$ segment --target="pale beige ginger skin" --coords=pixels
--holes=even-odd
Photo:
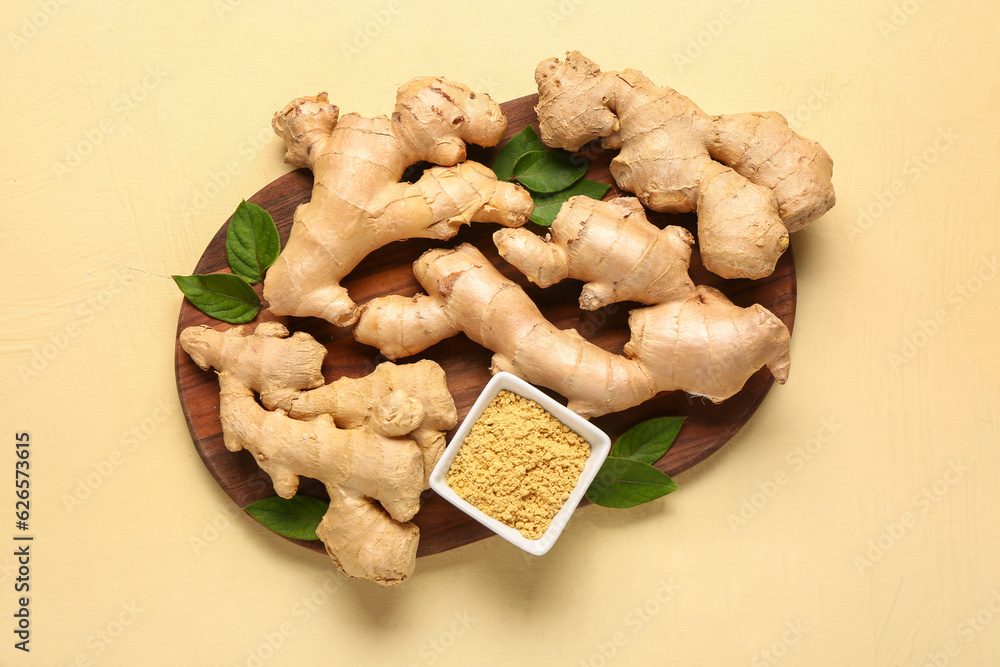
[[[695,286],[688,274],[693,237],[687,230],[673,225],[660,229],[649,222],[638,199],[623,196],[606,202],[578,195],[562,206],[545,239],[524,229],[498,230],[493,236],[500,255],[543,288],[568,277],[585,281],[579,307],[590,311],[620,301],[635,301],[652,306],[631,311],[629,322],[631,337],[622,352],[639,364],[657,392],[680,389],[719,402],[736,393],[753,373],[766,364],[778,383],[784,383],[788,377],[790,334],[779,318],[758,303],[746,309],[735,306],[719,290],[706,286]]]
[[[509,391],[500,391],[473,426],[463,443],[446,476],[446,482],[461,497],[488,515],[516,529],[527,539],[540,539],[573,490],[590,454],[590,444],[535,402]]]
[[[342,378],[325,385],[321,367],[327,349],[306,333],[296,332],[286,339],[287,329],[277,321],[258,324],[255,336],[244,336],[203,327],[187,328],[181,335],[182,346],[202,369],[227,367],[260,396],[261,402],[269,411],[280,407],[295,419],[312,419],[324,413],[334,415],[337,427],[347,429],[368,426],[387,436],[407,435],[419,445],[424,455],[425,482],[446,445],[444,433],[457,423],[457,412],[447,386],[443,369],[432,361],[424,360],[402,367],[389,363],[381,364],[365,378]]]
[[[404,435],[416,442],[423,454],[424,488],[429,488],[429,475],[446,447],[445,433],[457,424],[457,410],[448,390],[444,370],[436,363],[428,359],[402,366],[384,362],[363,379],[342,378],[312,390],[296,392],[283,396],[282,401],[264,405],[270,409],[282,408],[294,419],[312,419],[323,414],[332,414],[338,428],[352,429],[367,425],[383,435],[395,436]]]
[[[761,278],[771,274],[777,261],[788,245],[788,233],[802,229],[834,206],[831,158],[819,144],[795,133],[777,112],[711,116],[705,113],[690,100],[667,86],[657,86],[639,71],[602,72],[597,64],[574,50],[562,61],[554,57],[541,62],[534,73],[539,92],[537,110],[542,141],[548,146],[574,150],[599,137],[604,148],[621,149],[609,167],[618,186],[636,195],[644,206],[656,211],[675,213],[697,211],[700,250],[705,267],[726,278]]]
[[[651,304],[692,296],[696,289],[688,274],[693,236],[682,227],[669,226],[661,230],[648,222],[641,204],[633,197],[619,197],[603,203],[581,195],[572,198],[562,206],[545,242],[537,235],[525,229],[499,230],[492,235],[500,255],[517,268],[532,282],[544,289],[569,277],[585,281],[579,302],[581,309],[592,311],[615,302],[630,301]]]
[[[569,408],[588,418],[636,406],[662,392],[680,390],[720,402],[737,393],[753,373],[766,364],[778,382],[786,381],[789,363],[789,333],[782,321],[760,305],[738,308],[719,291],[705,286],[695,287],[674,265],[690,258],[690,235],[670,228],[658,233],[636,202],[602,202],[579,196],[563,206],[553,225],[553,237],[571,238],[563,228],[582,224],[580,238],[597,242],[589,249],[591,259],[569,263],[568,276],[588,281],[598,277],[589,269],[601,259],[616,269],[631,299],[646,289],[630,276],[645,276],[656,292],[672,294],[667,301],[632,311],[629,321],[631,337],[620,356],[587,341],[573,329],[561,330],[547,320],[520,286],[504,277],[478,249],[466,243],[453,250],[435,249],[426,252],[414,263],[415,276],[427,292],[410,298],[392,296],[369,303],[353,331],[360,342],[377,347],[389,358],[407,357],[459,332],[494,352],[491,371],[510,371],[529,382],[551,388],[567,398]],[[624,226],[644,228],[639,237],[663,236],[662,247],[651,253],[636,252],[636,245],[606,232],[589,233],[587,223],[606,224],[625,213],[632,219]],[[672,272],[679,284],[674,292],[658,284],[658,267]],[[549,262],[562,251],[538,246],[530,250],[540,263]],[[612,285],[590,291],[608,298],[623,298]],[[526,268],[528,261],[513,260],[511,248],[502,249],[515,264]],[[664,248],[672,247],[678,256],[670,258]],[[532,234],[538,244],[551,244]]]
[[[637,364],[587,341],[574,330],[561,330],[547,320],[520,286],[504,277],[474,245],[463,244],[454,249],[433,249],[426,252],[414,263],[414,274],[427,293],[408,298],[395,295],[373,301],[363,312],[354,330],[355,339],[376,347],[390,359],[409,356],[459,332],[494,352],[491,371],[509,371],[529,382],[551,388],[569,399],[569,408],[584,416],[594,416],[636,405],[653,396],[652,385]]]
[[[463,85],[439,77],[415,78],[399,88],[392,117],[364,118],[354,113],[341,117],[325,93],[296,99],[275,115],[271,124],[286,143],[286,163],[313,170],[314,184],[311,200],[296,209],[289,239],[276,262],[267,271],[263,293],[275,315],[316,316],[341,326],[350,326],[357,318],[356,306],[339,282],[371,252],[394,241],[412,238],[449,239],[466,223],[492,222],[507,226],[524,225],[533,207],[529,193],[515,184],[498,182],[492,171],[476,162],[466,161],[466,142],[491,147],[503,137],[508,123],[502,110],[487,94],[476,94]],[[440,166],[430,167],[416,183],[400,182],[406,168],[422,160]]]
[[[286,499],[295,495],[302,475],[322,481],[332,501],[317,531],[331,557],[345,574],[389,586],[401,583],[414,571],[419,530],[410,520],[418,510],[420,494],[426,487],[426,467],[432,467],[440,456],[443,431],[455,426],[457,413],[446,387],[443,370],[431,360],[405,366],[382,364],[370,376],[323,385],[321,366],[327,350],[304,332],[291,335],[280,322],[264,322],[249,336],[241,326],[220,332],[205,326],[190,327],[181,333],[181,345],[204,370],[212,366],[219,371],[221,421],[225,446],[231,451],[248,450],[271,479],[276,493]]]
[[[269,407],[288,395],[306,389],[321,387],[325,382],[321,369],[327,350],[311,336],[303,332],[296,332],[290,336],[286,327],[278,322],[263,322],[257,326],[253,336],[243,336],[243,326],[219,331],[206,326],[190,327],[180,333],[181,346],[201,369],[225,369],[261,395],[262,403]]]

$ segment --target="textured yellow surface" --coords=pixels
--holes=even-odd
[[[809,3],[780,0],[609,3],[583,0],[493,3],[387,1],[340,3],[209,0],[198,3],[8,0],[0,7],[0,245],[3,249],[0,354],[0,464],[0,652],[2,665],[530,665],[1000,665],[1000,430],[998,117],[1000,113],[1000,8],[987,0]],[[834,156],[839,205],[813,227],[793,237],[800,291],[790,381],[772,392],[750,424],[720,453],[679,478],[680,492],[628,512],[585,507],[550,554],[536,559],[496,538],[420,561],[413,580],[392,591],[330,575],[329,561],[270,534],[236,511],[198,459],[177,404],[172,356],[180,294],[167,275],[190,272],[203,248],[237,203],[286,171],[268,119],[291,98],[325,90],[344,111],[388,112],[397,85],[417,74],[444,74],[503,100],[531,93],[536,62],[576,47],[608,69],[634,67],[686,94],[711,113],[777,109]],[[31,653],[14,650],[14,433],[32,437]]]

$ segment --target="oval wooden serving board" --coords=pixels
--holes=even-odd
[[[628,338],[627,314],[636,304],[616,304],[594,312],[581,311],[576,304],[583,283],[570,280],[542,291],[499,257],[490,239],[496,225],[474,224],[450,242],[411,240],[392,244],[373,253],[342,282],[357,303],[388,293],[411,295],[421,290],[412,273],[412,262],[427,248],[471,242],[485,252],[504,275],[522,285],[548,319],[561,328],[574,328],[594,343],[619,354]],[[740,393],[719,405],[678,392],[663,394],[638,407],[592,420],[613,439],[638,422],[654,417],[683,415],[688,417],[673,447],[655,466],[673,476],[705,459],[732,438],[753,414],[774,382],[766,367],[751,377]],[[214,371],[201,371],[177,343],[175,354],[179,396],[195,446],[212,475],[240,508],[274,493],[269,479],[247,451],[230,453],[223,444],[219,415],[219,388]],[[796,303],[796,279],[791,247],[780,260],[773,275],[761,281],[724,280],[704,270],[695,251],[690,274],[696,283],[717,286],[741,307],[760,302],[792,328]],[[461,422],[490,376],[489,369],[491,353],[460,334],[402,362],[431,358],[444,367]],[[280,319],[293,331],[307,331],[330,350],[322,368],[328,382],[341,377],[362,377],[386,359],[375,350],[355,342],[350,331],[313,318],[277,318],[264,309],[255,322],[245,326],[250,330],[259,321]],[[433,554],[473,542],[493,534],[432,492],[425,491],[415,522],[420,528],[419,556]],[[311,198],[312,172],[299,169],[280,177],[249,199],[272,214],[284,245],[289,233],[295,208]],[[529,124],[538,125],[534,110],[537,94],[503,103],[510,124],[504,142]],[[225,251],[226,222],[209,244],[193,273],[229,272]],[[613,184],[608,167],[614,152],[598,148],[583,153],[593,160],[587,178]],[[208,317],[183,300],[178,323],[178,334],[186,327],[204,324],[222,329],[230,326]],[[656,224],[681,224],[694,231],[695,216],[649,215]],[[322,483],[303,477],[299,492],[327,499]],[[470,147],[468,158],[491,165],[497,149]],[[321,542],[295,541],[308,549],[324,552]],[[612,187],[605,199],[623,194]]]

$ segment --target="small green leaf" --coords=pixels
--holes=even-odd
[[[609,456],[604,462],[596,477],[585,495],[592,503],[611,508],[630,508],[659,498],[677,489],[677,485],[666,474],[646,463],[626,458],[614,457]]]
[[[328,503],[313,497],[302,495],[297,495],[289,499],[275,496],[256,501],[244,509],[265,527],[278,534],[295,539],[306,540],[318,540],[316,529],[328,508]]]
[[[581,179],[565,190],[549,194],[532,194],[534,207],[529,220],[545,227],[551,226],[557,215],[563,203],[573,196],[582,195],[599,200],[605,195],[611,185],[587,179]]]
[[[648,420],[636,425],[627,431],[617,439],[611,451],[610,456],[628,458],[652,465],[662,457],[671,446],[676,438],[685,418],[681,417],[663,417]]]
[[[590,163],[584,158],[562,151],[547,151],[533,151],[523,154],[515,163],[513,169],[513,177],[531,191],[539,193],[553,193],[564,190],[584,176]]]
[[[218,273],[214,274],[185,276],[171,276],[178,286],[192,304],[202,312],[211,317],[233,324],[247,323],[255,318],[260,308],[260,301],[253,289],[242,277],[232,274]]]
[[[512,137],[497,154],[492,167],[499,181],[506,181],[512,179],[514,163],[524,154],[533,151],[542,151],[546,148],[530,125]]]
[[[227,260],[234,273],[244,278],[252,284],[262,281],[266,270],[276,259],[280,251],[280,243],[278,231],[269,213],[262,207],[244,200],[235,211],[227,230],[226,243]]]

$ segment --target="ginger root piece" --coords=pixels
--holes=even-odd
[[[473,221],[515,226],[525,224],[533,207],[529,193],[515,184],[498,182],[492,171],[475,162],[465,162],[467,142],[493,147],[503,136],[507,125],[502,109],[486,94],[476,94],[463,85],[440,78],[415,78],[398,89],[394,114],[368,119],[353,113],[339,119],[339,110],[324,94],[296,99],[273,117],[273,130],[286,141],[286,163],[312,169],[314,176],[312,199],[296,209],[289,241],[265,277],[264,295],[276,315],[316,316],[341,326],[350,326],[357,319],[356,306],[339,283],[367,254],[393,241],[411,238],[449,239],[464,225]],[[434,164],[416,183],[400,182],[406,168],[422,160]]]
[[[636,198],[622,197],[605,202],[578,195],[562,205],[546,239],[522,229],[498,230],[493,237],[500,254],[542,288],[554,283],[550,265],[566,266],[557,279],[572,278],[586,281],[580,297],[580,308],[590,311],[618,301],[631,300],[654,306],[632,310],[629,320],[631,338],[622,352],[639,363],[661,392],[681,388],[718,402],[734,394],[755,371],[766,364],[778,383],[786,382],[789,366],[789,333],[782,321],[758,303],[745,309],[733,305],[719,290],[706,286],[695,286],[688,275],[693,236],[677,225],[659,229],[647,220],[643,207]]]
[[[206,326],[188,327],[179,335],[182,347],[199,367],[205,370],[211,367],[236,375],[242,382],[261,395],[262,404],[275,405],[286,395],[296,393],[300,390],[321,387],[325,382],[321,369],[323,360],[327,353],[326,348],[307,333],[297,332],[290,336],[286,327],[278,322],[270,321],[259,323],[251,336],[243,336],[244,327],[235,327],[222,332]]]
[[[696,289],[688,274],[693,237],[686,229],[676,226],[659,229],[647,221],[644,209],[634,197],[620,197],[604,202],[578,195],[563,204],[550,230],[549,243],[527,230],[501,230],[492,235],[501,256],[520,270],[532,282],[544,288],[570,277],[586,281],[579,302],[580,308],[591,311],[618,301],[635,301],[646,304],[656,304],[669,300],[694,296]]]
[[[835,205],[831,158],[820,145],[795,133],[778,112],[710,116],[672,88],[657,86],[639,71],[602,72],[597,64],[573,50],[563,62],[554,57],[541,62],[534,73],[539,92],[537,110],[542,141],[549,146],[574,150],[599,137],[604,148],[621,149],[609,167],[619,187],[634,193],[645,206],[656,211],[675,213],[698,211],[698,241],[705,267],[726,278],[760,278],[771,274],[778,258],[788,246],[788,233],[800,230]]]
[[[411,364],[399,366],[387,362],[380,364],[372,373],[360,379],[342,378],[315,389],[287,394],[281,401],[270,405],[264,400],[265,407],[284,409],[290,417],[297,419],[312,419],[323,414],[332,414],[338,428],[352,429],[367,426],[384,435],[404,435],[416,442],[423,454],[424,488],[429,488],[428,477],[447,445],[444,433],[457,424],[457,410],[447,387],[444,370],[432,360],[421,360]]]
[[[446,387],[443,371],[431,360],[408,366],[381,365],[366,378],[337,381],[324,387],[321,366],[326,350],[307,333],[292,334],[278,322],[260,323],[253,334],[245,335],[243,326],[220,332],[204,326],[186,328],[181,335],[181,345],[203,369],[214,366],[220,373],[220,416],[225,444],[230,451],[249,450],[271,479],[277,494],[288,499],[296,493],[301,475],[323,481],[332,501],[317,531],[332,559],[346,575],[390,586],[403,582],[414,570],[419,529],[409,521],[419,509],[419,497],[426,484],[426,467],[433,467],[441,453],[442,431],[454,427],[458,415]]]
[[[787,379],[789,334],[783,323],[763,307],[738,308],[712,287],[694,287],[684,271],[672,300],[632,311],[629,322],[632,334],[623,356],[609,352],[587,341],[574,330],[561,330],[546,320],[521,287],[505,278],[474,245],[464,244],[453,250],[432,249],[415,261],[414,272],[427,293],[410,298],[391,296],[370,301],[362,312],[354,332],[358,341],[378,347],[389,359],[408,356],[460,331],[494,352],[491,371],[509,371],[530,382],[553,389],[569,399],[569,407],[587,418],[636,406],[663,391],[682,390],[720,402],[736,393],[755,371],[766,364],[780,383]],[[625,228],[646,220],[635,204],[597,202],[579,196],[564,205],[553,226],[554,234],[570,235],[555,228],[568,210],[586,211],[587,206],[612,209],[590,218],[611,217],[625,209],[640,220],[625,222]],[[643,264],[642,246],[628,239],[616,244],[613,236],[604,234],[609,264],[621,267],[630,253],[634,264]],[[677,232],[664,231],[664,246],[676,245],[677,257],[665,259],[661,248],[649,256],[665,263],[661,268],[676,275],[676,264],[690,256],[690,236],[679,245],[669,237]],[[644,268],[618,270],[626,287],[630,276],[647,275],[646,286],[661,290],[657,272]],[[615,287],[590,290],[596,298],[613,298]],[[533,248],[536,258],[560,254],[553,248]],[[628,288],[642,291],[638,279]],[[600,239],[602,229],[593,234]]]

